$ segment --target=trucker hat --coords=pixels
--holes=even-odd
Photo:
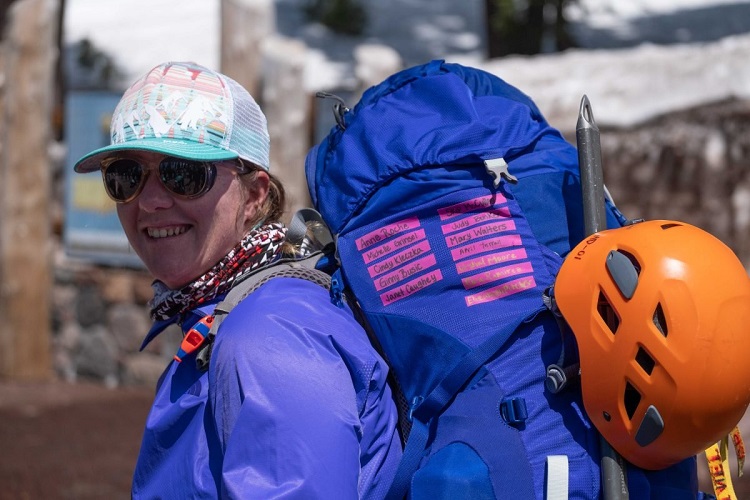
[[[250,162],[267,171],[269,167],[269,137],[266,118],[255,100],[239,83],[224,75],[192,62],[168,62],[156,66],[129,87],[114,110],[110,126],[111,144],[88,153],[75,163],[74,170],[81,173],[99,170],[101,161],[119,151],[132,150],[145,150],[182,158],[207,161],[229,160],[238,158]]]

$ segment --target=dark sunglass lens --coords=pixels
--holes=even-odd
[[[174,158],[167,158],[161,162],[159,169],[160,177],[162,182],[165,187],[175,194],[188,197],[196,196],[203,193],[207,185],[208,179],[208,164],[200,162]]]
[[[105,187],[111,197],[118,201],[128,201],[138,193],[143,179],[143,172],[142,168],[137,162],[127,159],[118,159],[109,164],[104,170],[104,181]]]

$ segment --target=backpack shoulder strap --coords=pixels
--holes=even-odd
[[[196,357],[196,364],[199,370],[204,371],[208,369],[214,340],[219,327],[228,314],[244,299],[264,284],[273,278],[284,277],[303,279],[310,281],[328,290],[331,286],[331,277],[326,273],[316,269],[316,264],[324,255],[322,251],[317,251],[302,259],[283,259],[276,262],[240,276],[228,294],[216,307],[213,314],[214,318],[205,340]]]

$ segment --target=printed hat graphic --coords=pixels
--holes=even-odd
[[[192,62],[167,62],[155,67],[130,86],[115,108],[110,128],[111,145],[89,152],[76,163],[74,171],[82,173],[98,170],[103,159],[110,157],[119,151],[132,150],[146,150],[177,157],[207,161],[216,161],[240,158],[267,170],[269,169],[269,137],[266,118],[252,96],[240,85],[230,78]]]

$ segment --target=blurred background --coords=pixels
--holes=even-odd
[[[143,425],[156,381],[177,347],[181,332],[170,330],[140,352],[141,341],[150,324],[146,305],[151,296],[150,279],[126,241],[98,174],[72,175],[72,163],[83,154],[109,142],[109,117],[126,85],[152,67],[166,60],[191,60],[222,71],[248,88],[267,114],[272,141],[272,168],[289,189],[288,214],[309,203],[303,168],[305,155],[333,127],[332,100],[314,97],[321,90],[342,97],[351,108],[364,90],[403,68],[439,59],[480,67],[518,87],[535,100],[549,121],[573,142],[580,98],[588,95],[601,131],[605,182],[619,208],[630,218],[675,218],[700,226],[723,240],[750,267],[750,1],[722,0],[353,0],[5,0],[0,5],[0,257],[0,413],[6,425],[1,426],[0,498],[126,498]],[[740,493],[750,495],[747,479],[734,479]]]

